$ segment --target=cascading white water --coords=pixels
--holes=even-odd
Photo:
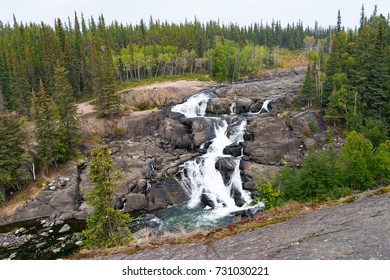
[[[237,105],[235,101],[231,103],[230,108],[230,114],[232,115],[236,114],[236,109]]]
[[[243,137],[246,127],[246,120],[242,120],[238,125],[231,127],[231,132],[229,138],[227,135],[228,123],[224,120],[219,120],[215,126],[215,137],[208,149],[206,154],[188,162],[184,163],[181,167],[181,176],[180,180],[183,185],[191,190],[191,198],[187,206],[191,208],[201,205],[202,195],[206,195],[214,207],[214,209],[203,214],[196,222],[200,224],[209,221],[213,221],[225,216],[232,212],[242,209],[236,205],[233,195],[234,190],[242,195],[242,199],[247,203],[252,202],[249,193],[242,188],[239,166],[240,160],[229,155],[224,155],[223,150],[226,146],[243,141]],[[215,167],[217,160],[222,158],[229,158],[234,161],[235,167],[230,178],[229,182],[225,183],[221,174]]]
[[[193,228],[217,224],[220,219],[250,208],[255,208],[262,207],[261,203],[254,206],[249,206],[252,202],[249,191],[243,190],[240,172],[240,161],[244,151],[241,151],[241,156],[235,157],[223,153],[224,148],[230,145],[239,143],[244,141],[244,136],[247,126],[246,118],[240,118],[229,126],[225,118],[227,117],[212,117],[215,122],[214,126],[215,136],[205,154],[194,159],[186,162],[180,166],[176,178],[186,190],[190,190],[190,199],[186,207],[182,210],[190,216],[187,217],[182,213],[167,211],[166,222],[171,225],[181,221],[186,221],[185,224]],[[205,117],[208,101],[217,96],[211,92],[200,92],[188,98],[186,102],[172,107],[171,111],[180,113],[184,115],[188,118]],[[233,101],[230,107],[230,111],[231,115],[235,115],[237,103]],[[266,100],[263,105],[262,110],[268,110],[267,104],[272,100]],[[204,149],[206,143],[202,143],[201,149]]]
[[[260,110],[261,113],[263,109],[267,111],[268,112],[269,112],[268,105],[271,101],[272,100],[269,99],[265,100],[265,101],[262,106]]]
[[[268,105],[272,100],[270,99],[266,99],[268,100],[265,100],[260,110],[258,111],[260,112],[250,113],[253,115],[260,114],[263,110],[267,112],[269,112]]]
[[[192,118],[202,116],[204,116],[206,112],[207,106],[208,101],[213,97],[216,95],[212,94],[213,93],[200,92],[188,98],[186,102],[173,106],[171,110],[173,112],[177,112],[183,114],[187,118]]]

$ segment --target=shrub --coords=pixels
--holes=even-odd
[[[282,190],[285,200],[291,199],[301,201],[308,201],[312,199],[324,200],[341,197],[350,193],[349,189],[343,187],[340,174],[336,168],[336,162],[338,157],[337,152],[330,150],[320,151],[312,151],[305,159],[300,168],[289,165],[285,166],[276,181],[276,186]]]
[[[272,209],[273,208],[278,205],[279,202],[282,195],[281,191],[275,188],[275,182],[276,176],[277,175],[273,174],[272,179],[268,180],[269,181],[261,180],[257,186],[258,192],[260,193],[261,197],[261,201],[265,204],[266,210]]]
[[[308,123],[308,125],[310,129],[312,132],[316,132],[318,129],[317,122],[314,120],[310,120]]]

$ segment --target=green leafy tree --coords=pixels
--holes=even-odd
[[[379,147],[380,144],[385,142],[387,139],[387,133],[388,129],[387,125],[384,121],[377,119],[370,118],[365,121],[365,125],[362,129],[363,134],[366,139],[370,140],[375,149]]]
[[[267,181],[266,180],[262,180],[258,183],[257,188],[260,194],[260,198],[263,203],[264,203],[266,210],[268,210],[276,207],[280,201],[281,198],[283,194],[281,190],[276,189],[275,186],[276,174],[273,174],[271,179]]]
[[[381,143],[375,152],[374,157],[374,166],[373,171],[378,185],[386,185],[390,183],[390,140],[386,140],[388,141],[384,143]]]
[[[360,99],[357,92],[353,91],[349,88],[341,85],[341,89],[335,90],[328,99],[328,103],[327,107],[325,111],[326,113],[324,117],[325,120],[335,125],[337,124],[342,125],[350,129],[358,129],[362,121]],[[341,76],[346,76],[342,74],[338,74],[334,76],[336,77]]]
[[[276,181],[277,186],[283,193],[286,200],[291,199],[301,201],[307,201],[313,199],[325,200],[331,198],[336,198],[344,196],[350,193],[349,189],[344,187],[340,174],[336,166],[338,155],[336,151],[330,150],[321,151],[323,150],[310,152],[299,169],[294,166],[285,166]]]
[[[344,185],[349,187],[354,190],[365,190],[374,185],[375,181],[375,172],[374,172],[375,163],[373,151],[373,146],[370,141],[366,139],[355,131],[353,131],[347,134],[347,142],[341,149],[339,159],[337,163],[338,168],[343,175]]]
[[[89,178],[95,187],[87,194],[87,203],[93,207],[93,213],[87,219],[87,229],[83,231],[86,245],[97,247],[108,246],[108,247],[117,245],[131,237],[130,231],[125,227],[130,220],[130,217],[124,213],[111,207],[112,200],[115,190],[114,184],[120,175],[114,168],[112,164],[112,160],[107,146],[97,146],[91,153],[92,158],[90,163]]]
[[[216,78],[217,80],[221,81],[226,80],[226,70],[227,72],[226,65],[226,56],[224,47],[222,42],[220,40],[216,45],[216,46],[212,53],[211,52],[212,58],[212,76]]]

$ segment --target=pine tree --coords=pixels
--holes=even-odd
[[[302,88],[299,95],[300,96],[300,100],[304,103],[309,107],[313,106],[313,102],[315,101],[316,95],[315,83],[314,72],[313,66],[309,64],[307,70]]]
[[[95,187],[87,194],[87,203],[93,207],[93,212],[87,219],[87,229],[83,231],[85,245],[98,247],[107,246],[109,247],[117,245],[123,241],[130,238],[130,231],[125,227],[130,220],[130,217],[124,213],[111,207],[111,205],[115,189],[114,183],[120,175],[115,169],[112,164],[112,160],[107,146],[97,146],[91,153],[92,158],[90,163],[89,178]]]
[[[372,62],[369,69],[367,84],[367,89],[365,101],[363,109],[363,114],[367,117],[371,117],[389,121],[390,113],[388,112],[390,100],[390,78],[388,66],[388,50],[385,26],[385,18],[380,17],[380,20],[374,47],[372,50],[373,52],[371,56]]]
[[[26,140],[26,134],[22,127],[21,121],[15,113],[0,114],[0,192],[0,202],[4,200],[5,194],[7,190],[11,190],[15,191],[19,189],[22,183],[21,179],[27,178],[28,169],[26,172],[23,165],[24,161],[23,157],[25,152],[24,148]]]
[[[22,115],[29,116],[31,107],[31,99],[29,98],[29,94],[31,91],[31,87],[29,81],[28,70],[29,70],[26,66],[26,61],[20,61],[17,57],[16,53],[13,50],[11,53],[11,63],[10,84],[10,88],[16,104],[17,112]]]
[[[53,98],[57,106],[61,125],[64,132],[64,136],[66,141],[67,149],[69,153],[75,152],[81,143],[81,136],[80,125],[79,121],[77,117],[77,109],[74,103],[73,93],[71,85],[67,79],[68,75],[66,70],[62,65],[58,65],[55,69],[55,76],[54,78],[55,82]]]
[[[114,68],[111,54],[111,50],[106,48],[107,47],[102,46],[102,51],[101,55],[98,54],[96,47],[94,49],[92,53],[94,59],[92,68],[93,82],[93,87],[94,91],[97,96],[97,104],[96,104],[98,116],[103,117],[111,117],[119,115],[121,111],[120,102],[120,95],[116,92],[115,79],[115,72]]]
[[[67,153],[67,148],[65,143],[64,128],[59,125],[60,116],[54,102],[47,94],[44,86],[42,80],[40,80],[40,87],[38,93],[32,92],[32,101],[33,117],[36,127],[36,135],[38,144],[37,151],[38,158],[48,175],[49,171],[49,167],[53,164],[57,165],[58,162],[65,160]]]

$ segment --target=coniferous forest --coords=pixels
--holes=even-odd
[[[102,14],[98,19],[88,18],[76,13],[66,21],[57,18],[53,24],[19,22],[15,16],[12,23],[0,23],[0,201],[4,199],[5,192],[15,191],[35,177],[36,170],[44,170],[49,173],[50,169],[76,155],[82,139],[79,123],[76,116],[75,102],[96,98],[97,113],[100,117],[111,118],[120,115],[120,98],[117,92],[119,83],[158,77],[195,73],[206,74],[219,81],[232,81],[244,76],[255,77],[261,70],[281,66],[282,51],[299,51],[305,54],[309,63],[305,81],[297,101],[302,106],[321,108],[325,110],[325,120],[332,126],[356,131],[379,130],[379,137],[387,138],[390,120],[390,28],[389,19],[375,11],[368,17],[362,8],[361,21],[355,29],[344,29],[340,13],[335,27],[304,27],[302,21],[282,26],[278,20],[270,23],[255,23],[249,26],[240,26],[236,24],[222,24],[216,21],[202,23],[196,19],[179,24],[164,22],[151,18],[147,21],[141,20],[138,24],[106,23]],[[34,141],[27,140],[28,124],[31,120],[35,124]],[[383,139],[374,139],[376,149]]]

